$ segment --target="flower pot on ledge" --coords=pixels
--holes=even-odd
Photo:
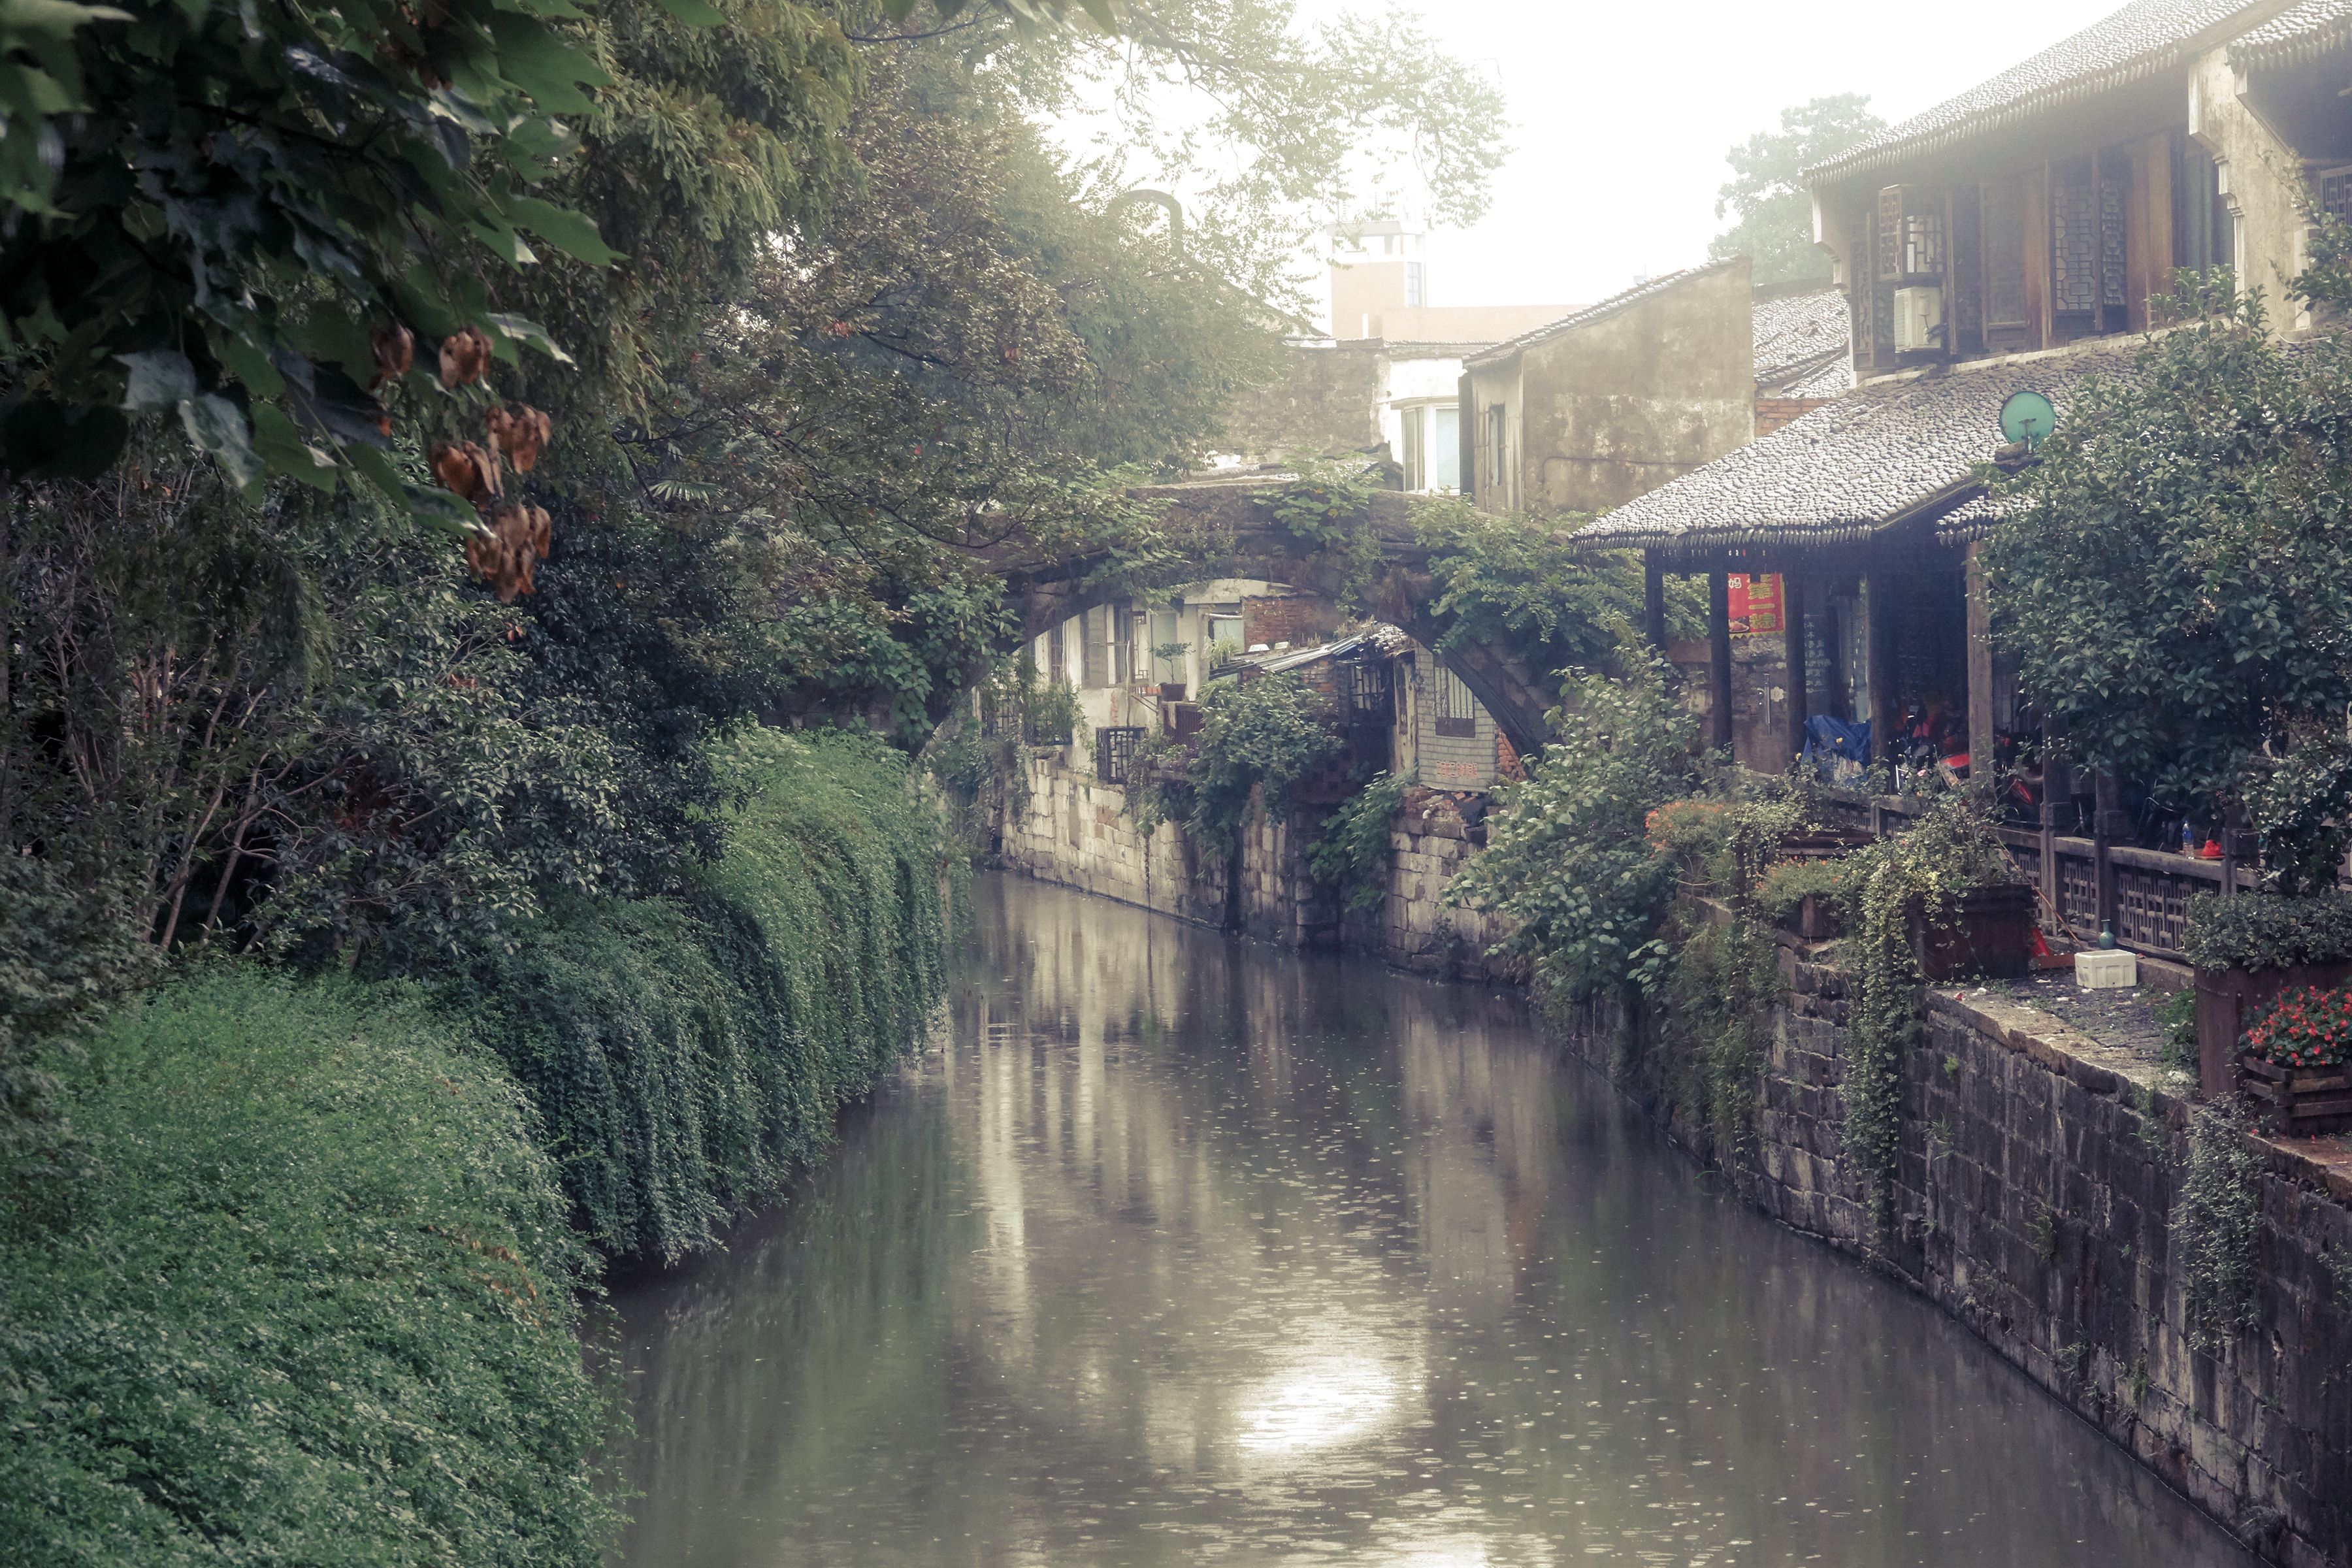
[[[1162,682],[1158,689],[1161,700],[1171,701],[1180,701],[1184,700],[1187,689],[1187,682]]]
[[[2328,963],[2259,969],[2198,970],[2195,976],[2196,1013],[2200,1091],[2210,1100],[2236,1090],[2242,1073],[2238,1046],[2247,1026],[2283,992],[2293,987],[2334,988],[2352,978],[2352,960]]]
[[[2035,910],[2035,890],[2021,883],[1977,888],[1949,898],[1930,925],[1924,904],[1915,904],[1910,918],[1911,941],[1927,981],[1936,983],[1968,976],[2014,978],[2028,974]]]

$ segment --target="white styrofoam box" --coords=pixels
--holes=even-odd
[[[2079,988],[2130,988],[2137,985],[2137,953],[2119,950],[2082,951],[2074,955],[2077,984]]]

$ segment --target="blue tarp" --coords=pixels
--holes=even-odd
[[[1871,724],[1867,721],[1851,722],[1826,715],[1814,715],[1806,720],[1807,738],[1803,753],[1805,761],[1824,768],[1835,758],[1867,764],[1871,754]]]

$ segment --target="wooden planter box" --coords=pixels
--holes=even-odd
[[[1956,898],[1930,928],[1923,906],[1915,907],[1911,918],[1912,942],[1925,977],[1931,983],[1969,976],[2015,978],[2029,973],[2032,933],[2035,926],[2035,893],[2025,885],[2004,885],[1973,889]]]
[[[2229,1094],[2238,1087],[2238,1045],[2247,1025],[2283,991],[2298,986],[2336,987],[2352,976],[2352,960],[2326,964],[2261,969],[2200,970],[2195,974],[2196,1016],[2201,1093],[2210,1100]]]
[[[2247,1052],[2239,1057],[2240,1085],[2246,1093],[2266,1107],[2273,1130],[2282,1135],[2302,1135],[2337,1131],[2352,1123],[2352,1068],[2340,1066],[2308,1068],[2279,1067]]]
[[[1805,895],[1797,909],[1779,920],[1778,926],[1809,943],[1825,942],[1843,934],[1835,900],[1822,895]]]

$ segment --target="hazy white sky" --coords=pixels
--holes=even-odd
[[[1886,5],[1679,3],[1554,4],[1532,0],[1404,0],[1451,53],[1496,73],[1509,101],[1514,154],[1499,176],[1494,210],[1476,228],[1433,237],[1429,275],[1433,305],[1591,302],[1627,288],[1634,277],[1700,262],[1709,238],[1727,225],[1714,216],[1716,192],[1728,175],[1724,151],[1756,131],[1777,125],[1781,108],[1828,94],[1864,91],[1880,115],[1895,122],[1958,93],[2116,10],[2124,0],[2053,0],[1964,11]]]

